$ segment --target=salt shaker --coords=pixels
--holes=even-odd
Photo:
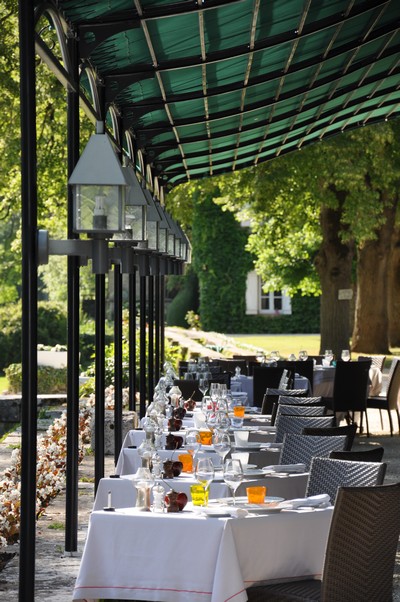
[[[165,491],[164,487],[160,484],[156,484],[153,488],[153,504],[152,508],[153,512],[158,513],[163,513],[164,511],[164,503]]]

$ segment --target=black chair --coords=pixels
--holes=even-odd
[[[298,374],[303,377],[307,378],[310,384],[310,390],[312,393],[313,383],[313,373],[314,363],[310,358],[305,361],[300,361],[277,360],[277,366],[285,368],[289,370],[294,374]]]
[[[363,416],[365,413],[366,421],[367,437],[369,433],[368,419],[366,411],[369,383],[369,369],[371,365],[371,361],[367,360],[365,361],[351,361],[347,362],[341,361],[337,361],[335,372],[332,405],[332,409],[335,414],[339,414],[344,413],[348,422],[354,422],[354,418],[355,412],[360,412],[360,433],[363,429]]]
[[[323,428],[307,427],[303,429],[302,434],[314,436],[332,436],[347,435],[347,443],[345,447],[345,451],[350,451],[352,447],[358,426],[356,423],[348,425]]]
[[[391,436],[393,436],[393,423],[391,413],[393,409],[397,416],[399,435],[400,433],[400,416],[398,402],[399,404],[400,392],[400,358],[394,358],[389,372],[388,379],[387,391],[386,395],[382,395],[374,397],[367,398],[367,409],[372,408],[382,410],[386,410],[388,414]],[[382,416],[381,418],[381,425],[382,423]]]
[[[268,388],[278,389],[281,381],[284,369],[276,367],[258,367],[254,367],[253,376],[253,406],[261,407],[263,403],[263,398]]]
[[[384,448],[381,446],[377,446],[366,449],[351,451],[342,451],[336,450],[331,452],[329,457],[334,459],[354,461],[365,462],[381,462],[383,458],[384,452]]]
[[[338,488],[344,486],[375,486],[383,484],[387,466],[385,463],[371,462],[359,462],[319,457],[314,457],[311,463],[310,472],[307,484],[306,493],[306,497],[325,493],[329,495],[333,505],[335,502]]]
[[[322,365],[322,360],[323,360],[325,356],[323,355],[308,355],[308,359],[311,360],[315,360],[317,366],[318,365]]]
[[[212,375],[209,381],[211,385],[211,383],[215,383],[226,384],[228,389],[230,389],[231,374],[228,372],[221,372],[219,373],[212,374]]]
[[[229,372],[233,376],[235,376],[235,371],[236,367],[239,367],[242,375],[248,375],[248,370],[247,361],[242,359],[238,360],[238,359],[222,359],[218,361],[222,372]]]
[[[370,356],[358,356],[358,361],[369,360],[371,361],[372,365],[374,365],[381,371],[383,371],[384,366],[386,358],[386,356],[376,355],[372,355]]]
[[[183,398],[186,400],[191,399],[195,401],[200,401],[203,399],[203,395],[201,391],[200,391],[198,387],[199,381],[191,379],[185,380],[176,379],[174,382],[174,386],[178,386],[182,393]]]
[[[309,397],[284,395],[280,395],[277,401],[273,405],[271,413],[271,425],[274,425],[280,404],[286,405],[313,406],[323,406],[326,413],[326,408],[324,402],[322,401],[322,397]]]
[[[344,487],[339,488],[331,523],[325,556],[322,580],[306,580],[252,587],[247,592],[249,602],[259,602],[274,601],[287,602],[295,600],[299,602],[323,601],[358,602],[362,601],[387,602],[392,600],[393,576],[396,554],[400,531],[400,483],[395,484],[369,487]]]
[[[268,387],[263,396],[261,408],[261,414],[273,415],[275,406],[281,396],[290,397],[288,396],[299,397],[306,396],[307,393],[306,390],[292,389],[283,389]]]

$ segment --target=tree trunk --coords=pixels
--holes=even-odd
[[[353,244],[343,244],[339,237],[339,233],[342,227],[340,221],[342,212],[323,207],[320,214],[320,219],[323,241],[315,261],[315,266],[319,276],[322,290],[320,315],[321,325],[321,331],[320,352],[323,353],[327,349],[332,349],[335,356],[340,357],[341,349],[349,349],[350,331],[350,318],[351,298],[339,299],[339,291],[353,291],[352,278]]]
[[[388,306],[389,328],[389,343],[390,347],[400,347],[400,228],[396,227],[394,230],[392,237],[391,252],[388,270]]]
[[[373,354],[385,354],[389,352],[389,337],[388,298],[389,289],[388,282],[388,270],[396,207],[396,202],[389,207],[384,208],[385,222],[377,232],[377,239],[366,243],[358,252],[357,275],[357,297],[354,329],[352,339],[352,350],[359,352]]]

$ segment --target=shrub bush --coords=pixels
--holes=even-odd
[[[4,368],[13,363],[21,362],[22,311],[21,301],[13,304],[0,306],[0,371],[4,371]],[[39,302],[38,307],[38,344],[53,346],[57,344],[66,344],[67,340],[67,319],[66,310],[55,303],[43,302]]]
[[[65,393],[67,389],[67,368],[55,368],[48,366],[38,366],[38,390],[39,394],[44,394]],[[10,393],[21,393],[22,387],[22,365],[19,363],[10,365],[5,369],[5,373],[8,380]]]

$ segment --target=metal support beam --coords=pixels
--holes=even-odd
[[[129,275],[129,409],[135,411],[136,411],[136,271]]]
[[[123,396],[122,392],[123,384],[122,329],[122,277],[120,265],[116,264],[114,267],[114,456],[115,464],[117,464],[119,453],[122,446],[122,416]]]
[[[153,400],[154,390],[154,276],[150,275],[148,278],[148,357],[147,361],[148,369],[148,397],[150,403]]]
[[[146,276],[140,276],[140,375],[139,379],[140,399],[140,417],[144,417],[146,410]]]
[[[19,602],[33,602],[35,597],[35,544],[36,522],[36,463],[37,441],[37,259],[36,254],[37,204],[36,104],[35,88],[34,4],[30,2],[19,0],[20,91],[21,137],[21,163],[22,233],[22,339],[24,343],[22,347],[22,404],[21,427],[22,438],[21,447],[21,505],[20,528]]]
[[[154,277],[155,289],[155,297],[154,301],[155,311],[154,317],[155,337],[155,363],[154,374],[155,382],[158,382],[161,374],[160,357],[160,296],[160,276],[158,271]]]
[[[95,493],[97,488],[100,479],[104,477],[104,462],[105,448],[104,431],[105,409],[105,277],[102,273],[95,276],[96,285],[95,302],[96,311],[95,309],[95,429]]]
[[[80,284],[79,265],[79,257],[68,256],[68,303],[67,322],[68,327],[67,396],[67,435],[66,482],[66,495],[65,550],[69,552],[77,551],[78,509],[78,476],[79,454],[79,374],[80,370],[79,337],[80,303],[79,288]],[[68,177],[71,174],[79,158],[79,94],[74,90],[69,89],[67,96],[67,119]],[[68,212],[67,225],[69,238],[76,240],[77,236],[73,231],[72,189],[68,188]],[[79,78],[75,38],[68,38],[68,47],[75,69],[75,78]]]

